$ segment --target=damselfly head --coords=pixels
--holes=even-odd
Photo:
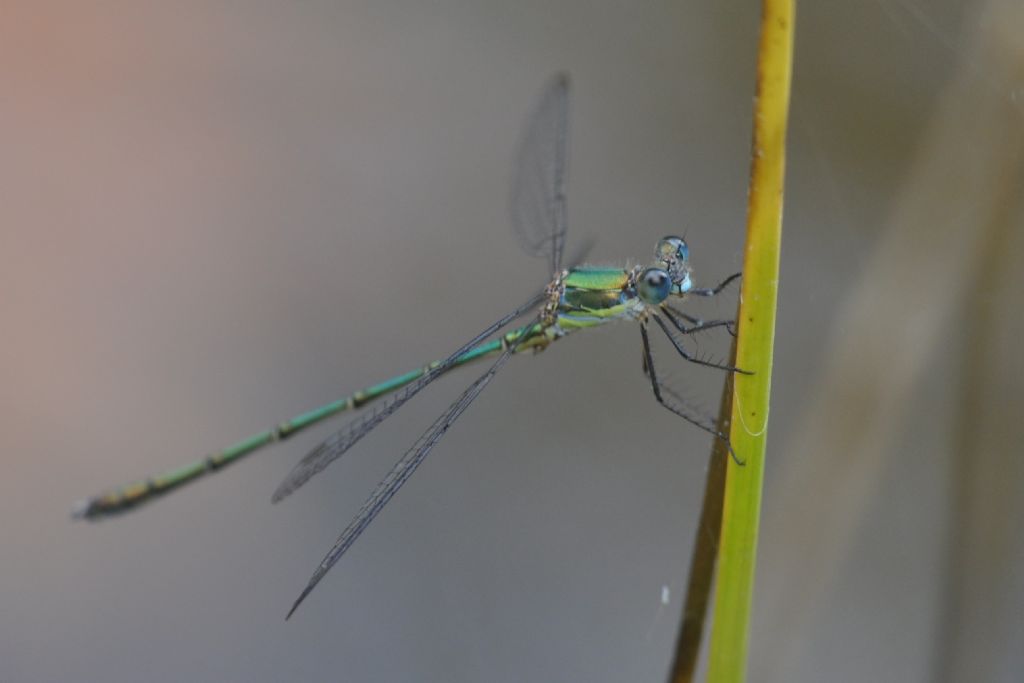
[[[685,263],[689,257],[688,247],[682,238],[674,236],[668,236],[661,239],[657,244],[655,252],[656,258],[668,265],[680,261]]]
[[[664,268],[651,267],[643,271],[637,281],[637,294],[643,302],[649,305],[658,305],[666,299],[672,290],[673,284],[669,274]]]
[[[663,238],[657,243],[655,251],[655,258],[662,264],[672,283],[671,294],[682,295],[692,288],[692,283],[690,278],[689,253],[688,247],[683,238],[675,236],[668,236]]]

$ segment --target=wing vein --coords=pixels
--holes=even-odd
[[[569,79],[566,74],[558,74],[548,85],[524,132],[520,147],[510,201],[510,211],[514,228],[524,250],[534,256],[549,256],[553,274],[561,269],[567,225],[566,194],[566,182],[568,166],[568,136]]]
[[[290,617],[326,574],[338,561],[414,472],[455,421],[478,396],[514,352],[514,345],[510,345],[483,374],[478,377],[419,438],[384,478],[362,506],[356,516],[345,529],[314,572],[307,585],[293,605],[286,618]]]
[[[342,429],[329,437],[300,460],[275,491],[272,497],[273,502],[278,502],[292,493],[346,452],[362,438],[395,412],[410,399],[452,367],[459,358],[491,335],[540,304],[545,295],[540,293],[488,327],[463,345],[426,374],[398,392],[368,413],[353,420]]]

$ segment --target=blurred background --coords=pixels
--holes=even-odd
[[[305,435],[133,514],[97,525],[70,521],[71,503],[110,486],[165,470],[312,407],[447,353],[546,283],[545,264],[521,254],[508,226],[507,195],[520,131],[547,77],[563,68],[573,75],[569,251],[593,238],[592,263],[645,263],[661,235],[685,233],[699,283],[710,284],[741,268],[759,2],[680,3],[256,2],[245,3],[5,2],[0,10],[0,320],[0,458],[0,681],[661,681],[671,662],[710,440],[657,406],[641,370],[639,333],[628,324],[566,339],[539,356],[514,359],[289,623],[283,616],[325,552],[381,476],[472,377],[462,372],[438,383],[293,498],[271,506],[269,493],[330,426]],[[750,671],[755,681],[1012,681],[1024,672],[1024,488],[1020,293],[1023,19],[1016,2],[883,0],[799,5],[769,462]],[[716,407],[722,376],[681,362],[662,344],[659,364],[694,401]],[[733,315],[736,289],[699,310],[699,315]],[[728,336],[702,340],[700,351],[725,357]]]

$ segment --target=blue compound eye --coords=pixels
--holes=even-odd
[[[688,247],[682,238],[674,236],[667,236],[659,241],[656,247],[655,253],[655,257],[659,260],[667,264],[678,262],[687,262],[689,257]]]
[[[639,296],[645,303],[653,305],[659,304],[668,297],[672,284],[671,279],[667,271],[659,268],[649,268],[641,274],[637,286]]]

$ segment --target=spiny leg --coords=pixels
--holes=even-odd
[[[724,319],[705,321],[685,313],[668,305],[667,303],[662,302],[661,309],[664,314],[680,333],[688,335],[708,330],[719,327],[725,327],[730,334],[735,337],[735,325],[734,321]],[[682,322],[685,321],[690,323],[689,328]]]
[[[743,461],[739,459],[734,451],[727,435],[719,431],[713,425],[711,419],[700,415],[695,415],[683,408],[667,401],[662,392],[662,386],[657,377],[653,362],[653,357],[651,352],[646,322],[642,322],[640,326],[643,346],[644,364],[651,383],[653,392],[658,403],[671,412],[697,427],[719,439],[725,445],[734,461],[739,465],[744,465]]]
[[[698,358],[685,349],[685,348],[675,337],[664,321],[656,314],[650,315],[663,331],[679,354],[685,359],[693,363],[737,373],[750,375],[754,372],[744,370],[731,365],[715,363]]]
[[[724,280],[714,288],[694,288],[687,291],[687,294],[706,297],[715,296],[735,280],[741,277],[742,273],[735,273]]]
[[[661,308],[668,311],[693,325],[698,325],[703,322],[701,319],[690,315],[670,305],[666,301],[661,303]]]

